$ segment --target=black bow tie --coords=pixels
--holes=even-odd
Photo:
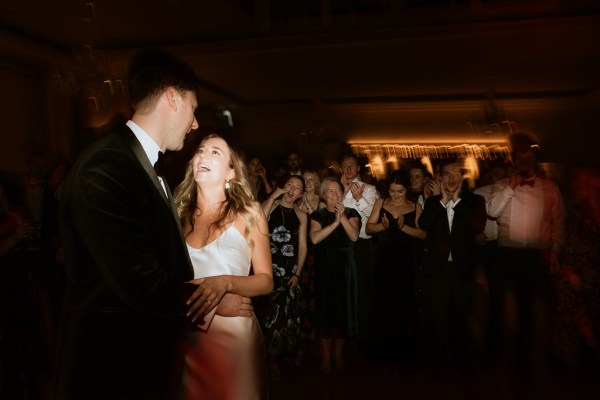
[[[165,158],[164,153],[159,151],[157,160],[154,164],[154,169],[157,175],[158,176],[162,178],[164,177],[166,167],[165,162]]]

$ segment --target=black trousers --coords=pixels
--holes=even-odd
[[[357,272],[357,303],[358,325],[358,340],[361,347],[365,345],[368,335],[372,301],[373,284],[374,280],[373,273],[373,257],[375,253],[372,248],[372,240],[359,238],[355,244],[354,249],[354,253]]]
[[[512,248],[497,246],[494,259],[487,272],[487,276],[490,294],[490,307],[489,348],[492,361],[504,364],[509,363],[508,367],[519,367],[532,368],[531,363],[533,359],[541,354],[545,346],[545,337],[547,336],[550,283],[549,250]],[[514,298],[516,307],[508,307],[510,298]]]
[[[475,359],[475,347],[474,340],[470,326],[473,319],[473,302],[475,287],[473,279],[465,277],[455,263],[447,262],[440,276],[425,278],[424,283],[424,317],[424,325],[426,338],[425,347],[427,351],[426,357],[434,368],[445,368],[453,365],[462,370],[471,370]]]

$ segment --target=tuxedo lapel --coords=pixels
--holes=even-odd
[[[132,151],[152,181],[156,189],[160,194],[167,205],[173,201],[166,197],[167,195],[161,184],[152,164],[150,162],[142,146],[135,136],[130,130],[129,128],[124,129],[123,137],[124,141]]]
[[[159,179],[142,146],[130,129],[126,128],[124,131],[123,137],[125,142],[136,157],[153,183],[153,185],[161,196],[171,211],[179,226],[180,226],[178,214],[174,206],[172,194],[167,182],[163,177],[164,189]]]
[[[176,220],[179,227],[179,230],[182,231],[179,218],[179,215],[176,208],[173,200],[173,196],[169,186],[165,178],[164,182],[166,191],[167,191],[168,197],[170,199],[168,202],[172,212],[175,217]]]
[[[182,230],[179,217],[173,201],[173,197],[166,179],[163,179],[165,185],[166,193],[161,184],[156,173],[140,143],[130,129],[126,127],[123,134],[123,140],[132,151],[152,181],[154,186],[170,209],[180,234],[182,243],[186,243]],[[187,251],[184,252],[191,268],[191,261],[189,261],[189,255]]]

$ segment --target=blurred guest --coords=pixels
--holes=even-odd
[[[43,204],[46,186],[46,181],[49,168],[49,163],[47,157],[37,151],[35,151],[26,157],[26,172],[22,178],[22,182],[23,206],[25,206],[37,227],[37,232],[39,236],[40,225],[42,217]]]
[[[303,335],[310,338],[314,338],[314,323],[315,301],[314,276],[314,247],[311,241],[307,239],[307,254],[304,271],[302,275],[301,284],[302,294],[301,311],[303,323],[302,331]],[[320,199],[319,192],[321,183],[318,173],[313,170],[306,170],[303,174],[305,185],[305,189],[301,204],[299,208],[310,216],[316,210],[325,207],[325,203]]]
[[[299,207],[300,209],[309,215],[314,211],[320,208],[324,207],[324,203],[319,196],[320,180],[319,176],[316,171],[312,170],[308,170],[303,173],[303,177],[305,184],[305,190],[301,200],[302,200]]]
[[[270,179],[268,179],[266,170],[261,161],[259,157],[255,157],[250,160],[248,167],[249,181],[252,187],[252,191],[255,199],[260,202],[266,200],[268,196],[272,193],[273,189],[271,185]]]
[[[48,357],[52,358],[54,354],[55,340],[60,314],[64,291],[67,283],[62,246],[59,229],[59,198],[62,185],[68,169],[68,164],[64,162],[58,162],[51,166],[47,177],[42,200],[42,208],[39,231],[39,239],[36,246],[39,250],[39,261],[37,267],[39,282],[37,291],[40,301],[40,320],[43,325],[43,333],[48,350]]]
[[[356,295],[356,269],[352,244],[358,240],[360,227],[360,216],[355,209],[344,207],[343,200],[343,185],[336,177],[327,177],[322,181],[320,193],[327,206],[311,213],[310,239],[315,245],[315,268],[316,312],[315,321],[316,337],[320,340],[321,354],[321,370],[328,375],[332,370],[332,349],[336,370],[343,370],[345,366],[343,351],[346,339],[354,337],[358,334]]]
[[[553,342],[554,350],[562,363],[574,370],[587,366],[598,366],[600,361],[600,247],[598,243],[600,236],[600,175],[597,169],[586,167],[577,167],[572,169],[566,198],[568,211],[565,224],[565,241],[562,254],[561,268],[555,276],[557,292],[557,306]]]
[[[491,194],[494,184],[505,177],[505,169],[501,166],[494,166],[488,173],[487,184],[478,187],[473,191],[474,193],[482,196],[487,201]],[[487,245],[495,247],[498,234],[498,224],[495,218],[488,216],[485,229],[477,238],[479,245]],[[491,256],[491,252],[489,252],[489,256]]]
[[[561,193],[557,185],[553,182],[538,176],[539,145],[529,136],[522,133],[515,133],[510,138],[513,167],[509,178],[501,180],[494,185],[487,203],[487,214],[498,221],[498,240],[497,256],[488,276],[490,292],[490,346],[493,353],[506,358],[515,355],[517,365],[523,368],[521,378],[536,368],[530,363],[541,360],[547,328],[550,270],[558,271],[558,256],[563,244],[563,234],[565,211]],[[512,330],[518,329],[516,350],[508,346],[509,336],[499,337],[495,333],[506,332],[504,298],[506,294],[513,291],[517,301],[518,313],[518,322],[512,326]]]
[[[297,150],[292,150],[287,153],[286,159],[288,170],[290,175],[297,175],[302,176],[302,158]]]
[[[359,346],[364,349],[368,335],[371,306],[371,296],[373,288],[372,255],[372,239],[365,231],[368,220],[378,196],[375,186],[362,182],[359,177],[360,166],[357,157],[353,154],[348,154],[341,159],[341,169],[342,173],[341,180],[344,190],[343,202],[345,207],[352,208],[358,212],[361,218],[360,223],[360,236],[354,248],[355,261],[357,270],[358,298],[358,324]]]
[[[269,360],[270,375],[272,379],[281,379],[281,372],[279,365],[282,359],[288,360],[299,366],[302,359],[302,349],[300,339],[300,330],[302,326],[302,319],[300,313],[300,306],[302,295],[300,284],[307,253],[307,214],[299,209],[298,205],[302,200],[304,189],[304,182],[301,176],[290,176],[283,188],[276,188],[266,201],[262,204],[263,210],[268,219],[273,267],[274,290],[269,296],[269,305],[266,315],[259,315],[266,341]]]
[[[336,169],[331,166],[321,166],[323,167],[319,168],[318,173],[320,181],[323,181],[326,177],[333,176],[339,176],[338,171],[337,173]]]
[[[64,258],[59,230],[59,206],[60,194],[64,180],[68,171],[69,165],[64,162],[57,162],[50,170],[46,183],[46,188],[43,200],[42,211],[42,217],[40,231],[40,244],[44,266],[43,276],[48,296],[48,307],[51,314],[52,327],[58,322],[58,316],[62,299],[63,292],[66,284],[66,277],[64,267]]]
[[[418,203],[423,207],[425,200],[425,196],[424,192],[426,184],[431,178],[431,176],[427,170],[426,166],[419,162],[410,165],[408,170],[410,177],[410,188],[408,193],[408,197],[410,200]]]
[[[460,369],[467,372],[473,367],[475,352],[471,328],[472,320],[472,300],[474,288],[474,276],[476,261],[476,236],[484,230],[486,220],[485,201],[483,197],[471,193],[463,187],[464,175],[464,166],[462,160],[444,160],[440,165],[441,179],[441,194],[426,199],[425,207],[418,221],[418,226],[427,232],[423,262],[423,273],[426,279],[425,315],[432,354],[433,367],[437,368],[452,365],[449,361],[453,360]]]
[[[442,181],[439,168],[441,167],[437,162],[434,166],[434,172],[432,176],[426,179],[423,190],[423,196],[425,200],[433,196],[438,195],[442,193],[441,185],[441,181]],[[425,204],[421,205],[424,209]]]
[[[271,187],[274,188],[282,186],[285,183],[281,180],[285,180],[289,174],[289,170],[286,163],[279,163],[274,166],[271,181]]]
[[[488,215],[484,231],[477,235],[476,240],[478,247],[478,263],[476,271],[476,280],[477,286],[475,308],[475,313],[478,325],[482,330],[479,334],[479,340],[483,341],[485,336],[496,334],[485,330],[489,328],[489,297],[488,278],[496,253],[498,230],[497,219]],[[483,173],[481,181],[485,184],[474,189],[474,193],[482,196],[487,201],[491,195],[492,189],[494,184],[505,177],[506,173],[503,166],[499,165],[491,168]]]
[[[414,240],[425,240],[426,233],[415,226],[422,210],[419,204],[409,200],[407,196],[410,185],[410,179],[407,173],[400,171],[393,173],[389,181],[389,191],[387,196],[376,201],[366,227],[366,233],[377,237],[377,249],[374,266],[374,285],[376,289],[373,294],[368,347],[377,355],[397,361],[407,361],[414,358],[416,346],[416,307],[415,303],[416,259]]]
[[[44,376],[51,367],[47,362],[48,353],[43,340],[42,317],[39,311],[40,302],[37,294],[39,287],[35,277],[39,267],[36,255],[37,251],[33,246],[33,239],[36,229],[28,213],[23,213],[22,207],[9,200],[4,185],[0,182],[0,365],[0,398],[15,399],[27,397],[36,398],[44,398],[48,396],[42,384],[48,376]]]
[[[35,226],[29,222],[9,203],[3,183],[0,183],[0,258],[13,250],[24,244],[25,239],[31,238],[35,231]]]

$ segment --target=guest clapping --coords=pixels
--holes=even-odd
[[[353,251],[353,243],[358,240],[360,228],[360,216],[356,210],[345,207],[342,202],[343,194],[343,186],[336,177],[326,177],[321,185],[321,196],[325,199],[326,207],[313,212],[311,219],[310,237],[316,247],[315,252],[316,326],[316,335],[320,340],[322,353],[321,368],[324,373],[330,373],[332,365],[332,346],[337,370],[343,370],[345,366],[343,351],[346,339],[356,336],[358,332],[356,292],[356,268]]]

